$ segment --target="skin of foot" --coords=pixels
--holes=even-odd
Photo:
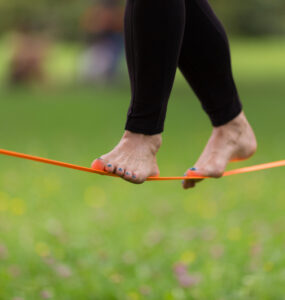
[[[227,164],[231,161],[238,161],[247,159],[253,155],[256,152],[257,146],[255,135],[243,112],[241,112],[235,119],[224,125],[213,128],[212,134],[204,150],[196,163],[194,168],[189,169],[186,174],[189,175],[194,175],[218,178],[222,176],[226,168]],[[184,180],[182,184],[183,188],[186,189],[195,187],[196,184],[202,180],[194,179],[192,180]]]
[[[110,152],[97,159],[91,164],[94,169],[100,169],[109,173],[113,173],[132,183],[141,184],[149,177],[159,175],[159,169],[157,164],[156,155],[161,145],[162,141],[161,134],[152,135],[148,135],[133,133],[129,131],[125,131],[124,135],[118,145]]]

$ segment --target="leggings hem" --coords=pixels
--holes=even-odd
[[[127,130],[133,133],[135,133],[147,135],[152,135],[161,134],[163,132],[163,128],[155,129],[147,129],[139,128],[135,128],[129,125],[126,125],[125,128],[125,130]]]
[[[242,111],[242,105],[240,101],[236,102],[231,107],[227,107],[223,109],[218,112],[213,113],[209,113],[209,116],[213,127],[217,127],[225,125],[231,121],[239,115]]]

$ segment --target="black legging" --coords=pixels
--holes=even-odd
[[[168,100],[171,92],[176,70],[178,66],[200,100],[213,125],[218,126],[225,124],[237,116],[241,111],[241,105],[232,75],[230,54],[227,37],[225,31],[206,0],[127,0],[125,19],[125,30],[126,52],[131,84],[132,98],[125,130],[151,135],[163,132]]]

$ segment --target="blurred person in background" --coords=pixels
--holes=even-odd
[[[35,28],[27,22],[23,22],[18,25],[15,31],[13,38],[13,48],[9,71],[9,83],[13,85],[20,85],[34,83],[44,83],[46,79],[45,68],[44,68],[49,48],[49,43],[47,39],[44,34]]]
[[[87,8],[81,19],[81,27],[85,33],[87,42],[86,48],[80,59],[79,71],[79,75],[82,80],[87,82],[108,81],[112,80],[116,75],[123,48],[123,38],[122,34],[123,28],[123,10],[120,1],[116,0],[101,0],[93,3],[93,5]]]
[[[206,0],[128,0],[126,5],[125,26],[126,53],[130,76],[132,97],[125,128],[125,132],[120,142],[112,151],[93,162],[92,166],[120,176],[125,180],[135,183],[142,183],[150,176],[155,176],[159,174],[159,170],[156,159],[156,155],[161,145],[168,100],[170,95],[177,67],[179,67],[183,75],[198,97],[213,126],[212,134],[203,152],[193,168],[187,171],[187,175],[197,175],[217,178],[222,176],[227,165],[230,161],[243,160],[248,158],[255,153],[257,145],[254,133],[245,116],[232,74],[230,52],[227,36],[223,27]],[[184,180],[183,185],[185,189],[194,187],[198,180]],[[184,120],[188,127],[183,134],[187,134],[187,130],[196,129],[195,124],[191,124],[191,120]]]

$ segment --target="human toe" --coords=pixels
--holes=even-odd
[[[108,162],[103,165],[105,165],[104,170],[109,173],[113,173],[115,169],[115,165],[113,163],[109,162]]]
[[[115,173],[119,176],[124,176],[125,172],[125,168],[119,165],[118,165],[115,170]]]
[[[194,182],[196,181],[191,179],[189,180],[183,180],[182,185],[184,189],[187,189],[195,187],[196,182]]]
[[[91,167],[92,169],[104,171],[105,167],[104,163],[102,159],[103,158],[100,158],[96,159],[92,162]]]
[[[195,187],[196,183],[201,181],[202,179],[198,177],[204,176],[203,175],[200,170],[199,170],[195,167],[191,168],[189,168],[185,174],[184,175],[184,176],[193,177],[197,177],[197,179],[194,178],[190,179],[186,179],[182,181],[182,185],[184,189],[187,189]]]
[[[130,170],[126,170],[123,177],[127,180],[130,181],[132,181],[132,177],[133,175],[131,171]]]

